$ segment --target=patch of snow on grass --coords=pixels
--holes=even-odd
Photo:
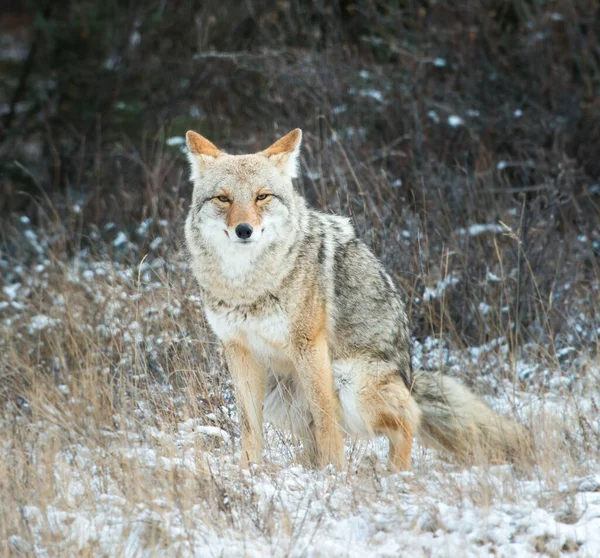
[[[459,279],[452,275],[449,275],[438,283],[435,287],[427,287],[424,292],[423,297],[423,301],[429,301],[435,299],[440,298],[448,287],[459,283]]]
[[[13,284],[4,286],[3,289],[4,294],[11,300],[15,299],[17,295],[17,291],[21,288],[21,283],[15,283]]]
[[[448,118],[448,124],[452,127],[458,127],[463,126],[464,122],[462,118],[456,115],[450,115]]]
[[[119,247],[126,243],[128,239],[127,234],[122,231],[120,231],[115,238],[112,243],[114,247]]]
[[[495,224],[476,224],[472,225],[467,228],[462,228],[457,230],[456,234],[460,235],[475,236],[488,232],[498,233],[505,232],[505,228],[499,224]]]
[[[368,88],[370,89],[363,89],[359,90],[359,94],[364,97],[368,97],[373,99],[380,103],[384,103],[384,98],[382,94],[379,90]]]
[[[58,321],[46,315],[37,315],[31,318],[28,328],[28,333],[32,334],[41,330],[51,327],[57,323]]]

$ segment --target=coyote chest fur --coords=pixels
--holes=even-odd
[[[208,323],[216,334],[224,343],[240,341],[251,350],[255,357],[263,366],[271,367],[289,360],[288,352],[291,344],[291,332],[289,320],[283,312],[277,311],[270,313],[250,314],[242,309],[236,309],[221,311],[206,307],[205,311]]]
[[[389,275],[365,244],[357,237],[349,220],[310,209],[290,181],[295,176],[301,137],[301,130],[295,130],[264,151],[250,155],[228,156],[194,131],[186,134],[194,191],[185,230],[192,270],[200,287],[208,323],[222,343],[235,390],[240,419],[242,442],[241,465],[261,460],[263,419],[292,430],[304,450],[303,458],[312,465],[331,463],[341,468],[344,459],[343,435],[386,435],[390,443],[388,466],[393,470],[408,468],[414,430],[465,457],[483,449],[491,456],[501,458],[515,452],[522,439],[519,425],[495,414],[482,402],[456,381],[438,374],[411,370],[409,326],[404,304]]]

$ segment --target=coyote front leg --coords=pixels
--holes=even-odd
[[[234,383],[236,399],[240,421],[242,447],[240,465],[242,467],[247,467],[250,462],[260,463],[263,446],[263,407],[265,395],[265,384],[266,372],[246,347],[238,343],[227,343],[225,347],[225,354],[228,366]]]
[[[317,445],[318,463],[321,467],[331,462],[338,469],[342,469],[344,460],[342,436],[338,422],[339,418],[339,404],[334,390],[332,369],[326,335],[319,335],[316,339],[306,342],[298,351],[297,371],[300,377],[301,384],[307,398],[314,423],[314,437]]]

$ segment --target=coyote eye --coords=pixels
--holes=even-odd
[[[228,197],[224,195],[219,195],[221,196],[217,196],[217,198],[220,202],[225,203],[230,202],[229,198]]]
[[[266,199],[271,194],[261,194],[256,197],[256,198],[257,201],[261,201]]]

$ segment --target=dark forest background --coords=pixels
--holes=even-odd
[[[482,341],[499,333],[489,329],[487,305],[497,313],[495,324],[512,339],[524,341],[567,336],[571,344],[594,342],[576,333],[574,299],[584,305],[586,319],[596,319],[598,264],[600,252],[600,3],[592,0],[421,1],[413,0],[266,1],[116,0],[93,1],[5,0],[0,19],[0,203],[2,250],[6,259],[28,257],[26,237],[21,236],[23,217],[47,235],[49,249],[68,258],[83,246],[103,251],[121,230],[136,240],[136,250],[110,256],[137,262],[157,234],[166,240],[158,250],[166,257],[181,245],[181,228],[190,195],[182,136],[192,128],[232,153],[260,150],[295,126],[305,132],[299,188],[317,208],[353,215],[357,228],[409,294],[417,336],[442,327],[461,342]],[[453,278],[442,303],[422,295],[446,278]],[[141,223],[147,223],[149,235],[134,237]]]

